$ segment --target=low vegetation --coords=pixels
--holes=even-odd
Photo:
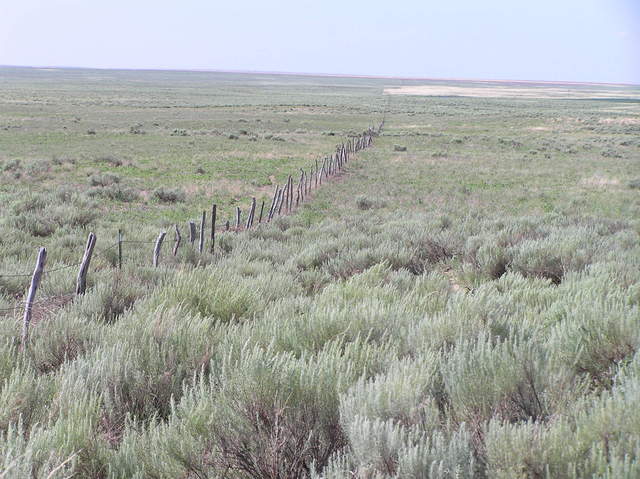
[[[131,113],[105,124],[90,119],[109,104],[109,89],[91,85],[102,103],[69,116],[75,135],[57,156],[78,159],[76,163],[50,161],[47,180],[37,181],[23,166],[39,132],[0,129],[2,152],[0,194],[7,207],[0,210],[0,429],[1,477],[225,478],[636,478],[640,472],[640,198],[630,183],[637,181],[639,149],[633,124],[598,121],[617,115],[639,117],[638,103],[579,100],[394,97],[388,106],[379,80],[317,79],[317,89],[309,89],[301,78],[284,77],[266,91],[250,77],[228,75],[240,92],[207,109],[228,115],[215,120],[189,119],[187,111]],[[214,253],[199,254],[186,238],[186,224],[217,198],[223,222],[251,197],[269,198],[274,185],[319,154],[332,152],[339,138],[378,122],[386,110],[385,128],[372,147],[358,154],[342,176],[318,189],[297,212],[244,232],[218,232]],[[38,245],[49,248],[49,260],[39,297],[28,348],[20,349],[21,307]],[[99,236],[85,296],[72,298],[76,269],[57,269],[78,262],[89,230]],[[225,74],[167,73],[188,103],[193,83],[226,92]],[[160,267],[151,267],[151,243],[162,228],[172,233],[175,222],[182,226],[184,244],[175,258],[166,242]],[[96,160],[101,146],[89,144],[116,131],[121,150],[109,154],[120,163]],[[283,136],[285,142],[226,138],[241,122],[246,132]],[[124,145],[154,154],[180,141],[174,157],[127,157]],[[19,97],[37,87],[14,72],[11,93]],[[124,264],[119,271],[113,245],[119,228],[124,231]],[[196,178],[190,155],[211,157]],[[17,114],[0,108],[0,124],[16,125]],[[129,76],[161,73],[112,73],[115,81],[130,82]],[[36,116],[39,105],[21,106]],[[612,147],[619,155],[602,156]],[[184,128],[190,136],[172,134]]]

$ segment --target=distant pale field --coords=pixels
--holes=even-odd
[[[577,86],[572,84],[564,86],[559,84],[548,86],[528,85],[524,86],[505,86],[494,83],[483,85],[476,84],[467,86],[439,85],[416,85],[393,87],[384,89],[385,94],[398,95],[443,96],[477,97],[486,98],[521,98],[544,99],[640,99],[640,88],[631,86],[601,86],[581,85]]]

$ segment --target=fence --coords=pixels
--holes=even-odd
[[[188,239],[193,249],[197,239],[197,249],[199,254],[206,253],[207,229],[209,233],[209,251],[213,254],[215,250],[216,232],[249,230],[263,223],[269,223],[277,216],[289,214],[310,198],[311,192],[341,173],[354,154],[372,145],[374,137],[382,131],[385,120],[384,116],[377,128],[370,128],[359,135],[354,136],[337,146],[335,153],[325,158],[321,165],[317,160],[306,169],[302,167],[294,189],[294,175],[290,174],[284,184],[276,186],[269,205],[263,200],[259,207],[255,197],[251,198],[250,204],[245,220],[241,208],[236,207],[234,227],[227,221],[221,229],[217,223],[217,205],[213,203],[209,218],[206,211],[202,211],[199,230],[193,220],[188,222]],[[47,251],[44,247],[39,249],[34,270],[30,273],[4,274],[0,273],[0,278],[31,278],[24,306],[22,330],[22,348],[27,344],[34,306],[45,303],[59,303],[65,304],[86,292],[88,274],[92,259],[101,256],[106,257],[107,251],[116,250],[117,256],[115,267],[123,269],[123,244],[153,244],[151,263],[154,268],[161,264],[161,252],[167,236],[167,231],[161,231],[154,241],[124,240],[120,229],[116,242],[101,250],[96,249],[97,236],[91,231],[88,236],[81,260],[77,263],[60,266],[46,271]],[[78,268],[74,293],[51,296],[36,301],[36,295],[43,277],[72,268]],[[177,223],[174,227],[174,242],[171,251],[175,257],[183,243],[183,237]],[[0,315],[15,315],[19,309],[17,303],[15,307],[0,309]]]

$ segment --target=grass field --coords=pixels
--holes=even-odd
[[[616,87],[617,97],[546,98],[533,94],[520,97],[385,95],[384,90],[417,87],[477,88],[469,82],[178,72],[145,72],[1,68],[0,83],[0,309],[8,311],[0,323],[0,477],[219,478],[631,478],[640,477],[640,125],[637,87]],[[236,205],[246,210],[251,197],[268,198],[287,176],[334,151],[337,143],[380,122],[386,111],[385,127],[371,148],[357,154],[340,177],[326,184],[294,213],[250,231],[220,233],[214,254],[199,255],[187,247],[174,259],[166,251],[160,268],[151,268],[151,244],[125,244],[123,270],[116,270],[113,246],[119,227],[129,240],[150,241],[176,223],[184,225],[217,202],[220,222],[233,217]],[[32,271],[38,246],[47,246],[50,270],[78,262],[89,230],[97,233],[99,254],[92,263],[87,295],[37,305],[28,348],[20,350],[21,306],[30,278],[9,275]],[[73,290],[76,268],[46,273],[38,296],[56,298]]]

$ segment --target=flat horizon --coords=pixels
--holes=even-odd
[[[441,77],[394,75],[314,72],[281,71],[277,70],[272,71],[266,70],[190,68],[139,68],[117,67],[100,67],[57,65],[22,65],[0,64],[0,68],[52,69],[117,71],[168,72],[235,73],[243,74],[271,75],[350,78],[407,80],[418,81],[486,82],[497,83],[548,84],[571,85],[587,85],[620,86],[640,87],[640,83],[588,81],[527,79],[454,77]]]

